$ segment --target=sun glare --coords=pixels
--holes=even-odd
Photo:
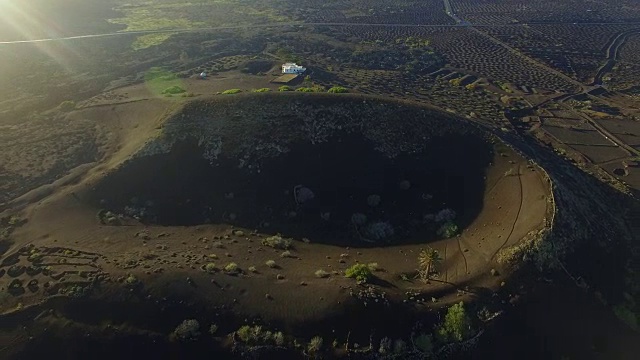
[[[34,40],[59,38],[65,35],[63,30],[46,12],[29,2],[17,0],[0,0],[0,22],[6,30],[14,34],[12,39],[2,39],[8,41]],[[50,46],[45,43],[35,43],[37,47],[68,71],[68,58],[80,55],[69,43],[62,43],[58,46]]]

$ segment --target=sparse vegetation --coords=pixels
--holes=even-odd
[[[348,89],[344,87],[338,86],[336,86],[331,88],[326,92],[331,93],[348,93]]]
[[[285,341],[284,334],[281,332],[273,332],[269,330],[265,330],[262,326],[258,325],[251,326],[245,325],[238,329],[235,333],[238,338],[243,342],[249,345],[275,345],[280,346],[284,345]]]
[[[323,341],[322,337],[318,336],[314,336],[311,340],[308,345],[307,350],[311,353],[315,353],[319,352],[322,349]]]
[[[218,329],[218,326],[215,324],[211,324],[209,328],[209,334],[213,336],[217,333]]]
[[[207,263],[204,268],[206,272],[210,273],[214,273],[217,269],[215,263]]]
[[[258,88],[260,89],[255,89],[251,92],[260,93],[269,92],[272,90],[268,88]]]
[[[290,251],[285,251],[280,254],[280,257],[285,258],[290,258],[294,257]]]
[[[355,278],[358,283],[365,283],[369,281],[373,276],[371,271],[369,267],[365,264],[355,264],[345,270],[345,276],[349,278]]]
[[[186,90],[180,86],[179,85],[175,85],[167,88],[162,91],[162,94],[167,95],[171,95],[180,94],[186,92]]]
[[[130,286],[134,286],[138,284],[139,282],[139,281],[135,275],[129,274],[125,280],[126,285]]]
[[[285,338],[283,333],[281,332],[275,332],[273,335],[273,339],[275,344],[278,346],[283,346],[285,342]]]
[[[65,112],[69,112],[75,109],[76,108],[76,104],[74,101],[70,100],[65,100],[67,101],[63,101],[58,107],[59,110]]]
[[[230,262],[224,267],[224,271],[228,274],[234,275],[239,273],[240,271],[239,267],[236,263],[232,262]]]
[[[264,263],[270,268],[277,268],[278,266],[274,260],[268,260]]]
[[[240,89],[234,88],[236,89],[229,89],[222,92],[223,95],[228,95],[237,94],[242,92],[242,90]]]
[[[330,276],[331,275],[327,272],[321,269],[315,272],[315,276],[321,278],[326,278]]]
[[[177,339],[183,341],[193,341],[197,339],[200,335],[200,325],[198,321],[194,319],[185,320],[179,325],[176,328],[173,332],[173,336]]]
[[[445,222],[437,231],[437,235],[442,237],[446,239],[453,237],[458,234],[459,229],[457,225],[454,222],[450,221],[449,222]]]
[[[283,92],[289,91],[293,91],[293,88],[291,86],[283,85],[278,88],[278,91]]]
[[[280,235],[275,235],[266,238],[262,240],[262,245],[268,246],[276,249],[280,249],[287,250],[291,248],[292,244],[291,240],[282,238]]]

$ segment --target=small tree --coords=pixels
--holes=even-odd
[[[465,310],[463,302],[452,305],[447,311],[444,322],[437,330],[437,334],[441,341],[448,342],[452,341],[459,342],[467,338],[472,335],[471,325],[471,321]]]
[[[430,278],[430,274],[434,269],[442,260],[440,256],[438,251],[430,247],[426,249],[421,251],[418,258],[419,266],[419,274],[421,279],[425,282]]]

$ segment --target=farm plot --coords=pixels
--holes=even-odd
[[[531,63],[504,47],[495,43],[475,32],[465,29],[453,29],[441,35],[433,38],[433,45],[437,52],[441,53],[452,67],[468,70],[470,72],[497,81],[513,83],[519,86],[523,85],[534,88],[558,91],[571,91],[575,86],[566,80],[542,68]]]
[[[553,25],[549,24],[541,25],[532,24],[525,26],[508,26],[489,28],[483,28],[487,33],[516,48],[531,57],[537,59],[577,80],[590,83],[600,67],[606,59],[606,51],[609,44],[619,33],[633,28],[627,25]]]
[[[563,22],[570,23],[620,21],[634,21],[640,18],[640,12],[635,4],[630,0],[625,1],[622,7],[619,1],[609,0],[594,2],[588,2],[581,0],[558,1],[546,0],[533,2],[524,0],[488,1],[479,2],[472,0],[460,0],[453,3],[455,11],[465,19],[477,24],[501,24],[519,22],[524,23],[547,22]]]
[[[636,188],[640,187],[640,166],[637,165],[637,161],[622,160],[618,162],[618,161],[609,163],[601,166],[605,170],[631,186]]]
[[[638,85],[638,79],[640,79],[640,63],[639,65],[623,63],[615,67],[608,77],[604,78],[606,84],[613,90],[624,90]]]
[[[312,0],[298,2],[292,2],[284,4],[279,3],[273,5],[287,8],[288,12],[293,13],[295,18],[309,22],[320,23],[324,22],[329,23],[343,22],[350,23],[383,24],[452,24],[455,22],[445,13],[443,2],[439,0],[425,0],[421,1],[411,0],[405,0],[395,1],[391,7],[388,2],[381,0],[363,0],[355,1],[341,0],[330,2],[323,2]]]
[[[621,61],[635,64],[640,66],[640,34],[633,34],[628,37],[625,43],[620,50],[619,56]]]
[[[579,130],[591,131],[595,129],[584,120],[580,119],[570,118],[543,117],[541,116],[541,121],[543,126],[550,127],[565,128]]]
[[[617,119],[610,118],[606,119],[598,120],[598,123],[604,127],[609,131],[617,136],[628,144],[636,148],[640,149],[640,122],[628,119]]]
[[[564,143],[570,145],[600,145],[604,146],[615,145],[610,141],[608,140],[595,130],[572,129],[563,127],[543,126],[545,130]]]
[[[628,156],[628,153],[616,146],[607,146],[585,145],[570,145],[570,147],[581,153],[591,160],[594,163],[598,164],[624,158]]]

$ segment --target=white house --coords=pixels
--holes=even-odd
[[[286,63],[282,65],[282,73],[285,74],[300,74],[306,71],[306,67],[300,66],[295,63]]]

